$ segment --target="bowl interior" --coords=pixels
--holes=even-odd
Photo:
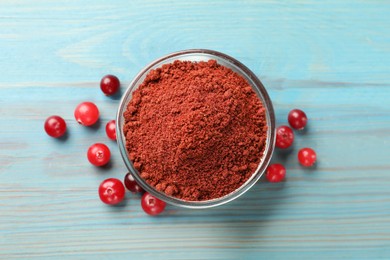
[[[224,204],[238,197],[244,193],[258,181],[264,172],[269,163],[274,149],[275,135],[275,118],[272,103],[265,88],[257,77],[245,66],[233,58],[222,53],[210,50],[197,49],[182,51],[170,54],[159,59],[146,66],[134,79],[130,84],[123,96],[118,109],[116,124],[118,145],[123,159],[128,169],[137,181],[146,191],[170,204],[191,208],[205,208],[212,207]],[[210,200],[202,201],[187,201],[172,197],[156,190],[150,185],[142,179],[129,158],[126,148],[126,139],[123,132],[124,120],[123,113],[126,111],[127,105],[132,98],[133,91],[139,87],[143,82],[150,70],[158,68],[165,64],[173,63],[176,60],[197,62],[210,60],[211,59],[216,60],[218,64],[222,65],[231,69],[246,79],[258,96],[266,110],[266,117],[268,129],[267,132],[266,146],[262,157],[256,170],[248,180],[239,188],[225,196]]]

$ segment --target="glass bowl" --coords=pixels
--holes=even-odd
[[[203,49],[191,49],[172,53],[156,60],[149,64],[134,78],[125,92],[122,98],[118,109],[116,121],[117,136],[117,140],[122,158],[129,171],[142,188],[156,197],[170,204],[182,207],[191,208],[206,208],[213,207],[224,204],[235,199],[250,189],[260,178],[265,171],[269,163],[274,150],[275,136],[275,116],[271,100],[265,88],[258,78],[244,65],[235,59],[225,54],[216,51]],[[216,60],[218,64],[222,65],[231,69],[246,79],[262,102],[266,110],[266,117],[268,129],[267,132],[266,146],[262,157],[256,170],[250,178],[239,188],[225,196],[209,200],[201,201],[188,201],[169,196],[163,192],[157,191],[154,187],[150,185],[140,176],[138,171],[134,168],[133,164],[129,158],[126,148],[126,140],[123,132],[124,120],[123,114],[127,107],[128,102],[131,100],[133,91],[143,82],[150,70],[158,68],[165,64],[171,63],[176,60],[187,61],[207,61],[211,59]]]

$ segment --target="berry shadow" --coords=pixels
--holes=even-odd
[[[307,167],[303,166],[300,164],[299,163],[300,168],[303,172],[308,173],[308,174],[314,172],[315,170],[316,172],[319,167],[319,163],[320,162],[316,161],[313,166]]]
[[[65,133],[60,137],[58,138],[54,138],[59,142],[64,142],[68,140],[70,135],[70,132],[68,128]]]
[[[308,124],[303,128],[305,129],[299,130],[295,130],[294,128],[294,133],[298,135],[305,135],[309,132],[310,128],[309,124]]]
[[[288,158],[294,153],[295,149],[294,144],[293,145],[286,149],[275,148],[275,150],[272,157],[272,162],[270,163],[286,163]]]
[[[113,100],[120,100],[122,96],[123,92],[122,87],[120,87],[116,93],[114,95],[108,96],[107,97]]]
[[[112,211],[116,212],[124,210],[128,204],[130,199],[127,195],[129,194],[126,194],[125,198],[120,203],[113,205],[109,205],[110,212],[111,211]]]
[[[91,126],[85,127],[88,131],[92,131],[94,132],[98,130],[101,126],[102,125],[102,121],[101,121],[100,117],[99,117],[96,123]]]
[[[273,192],[274,191],[279,191],[284,189],[288,180],[288,176],[286,176],[284,180],[280,182],[276,183],[271,183],[267,180],[265,176],[266,175],[266,171],[261,178],[262,179],[258,180],[256,185],[266,185],[271,186]]]
[[[100,174],[107,174],[107,171],[113,168],[113,166],[112,157],[109,162],[105,165],[99,167],[95,167],[96,171]]]
[[[106,171],[112,169],[113,165],[112,158],[110,158],[110,161],[105,165],[101,167],[104,171]]]

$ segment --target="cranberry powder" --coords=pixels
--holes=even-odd
[[[206,62],[177,61],[149,72],[142,84],[135,90],[124,114],[125,122],[123,130],[126,138],[126,147],[130,159],[142,178],[151,185],[170,196],[189,201],[202,201],[221,197],[232,192],[244,184],[254,173],[264,152],[267,134],[266,111],[259,98],[245,79],[230,69],[218,64],[214,59]]]

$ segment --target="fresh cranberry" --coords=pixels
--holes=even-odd
[[[307,118],[306,113],[299,109],[294,109],[290,111],[288,115],[288,121],[291,127],[295,129],[300,130],[304,129],[307,123]]]
[[[130,191],[134,193],[142,193],[146,192],[144,190],[137,182],[131,174],[132,173],[127,173],[125,176],[125,182],[124,180],[125,186],[129,191]]]
[[[102,78],[100,83],[100,87],[102,91],[105,95],[110,96],[114,94],[118,91],[120,86],[120,82],[118,78],[116,76],[112,75],[107,75]]]
[[[77,106],[74,112],[75,120],[76,118],[77,122],[85,126],[90,126],[94,124],[98,121],[99,115],[99,111],[97,107],[94,103],[90,102],[83,102]]]
[[[115,178],[111,178],[104,180],[100,185],[98,190],[101,201],[107,204],[114,205],[119,203],[124,200],[125,194],[125,190],[124,186],[121,181]]]
[[[134,193],[143,193],[144,191],[142,187],[137,183],[133,176],[129,173],[128,172],[125,176],[124,181],[125,187],[130,191]]]
[[[294,140],[294,135],[293,130],[289,127],[284,125],[279,127],[278,127],[276,131],[276,144],[275,142],[276,147],[280,148],[285,149],[291,146]]]
[[[164,211],[166,204],[165,202],[157,198],[146,192],[142,197],[141,201],[141,205],[144,211],[145,212],[150,215],[157,215]]]
[[[101,143],[95,143],[89,147],[87,154],[88,159],[90,163],[96,166],[102,166],[108,163],[110,159],[110,156],[111,154],[109,149],[105,144]]]
[[[284,180],[286,174],[286,170],[284,166],[281,164],[270,164],[272,165],[268,166],[266,173],[266,177],[269,182],[280,182],[280,181]]]
[[[310,148],[303,148],[299,150],[298,155],[298,160],[302,166],[309,167],[313,165],[316,161],[316,154],[314,150]]]
[[[66,123],[63,118],[59,116],[54,115],[49,117],[48,117],[45,122],[44,127],[45,130],[48,135],[55,138],[61,137],[66,131]]]
[[[115,141],[116,139],[116,127],[115,120],[109,120],[111,121],[107,122],[106,127],[106,134],[108,138]]]

